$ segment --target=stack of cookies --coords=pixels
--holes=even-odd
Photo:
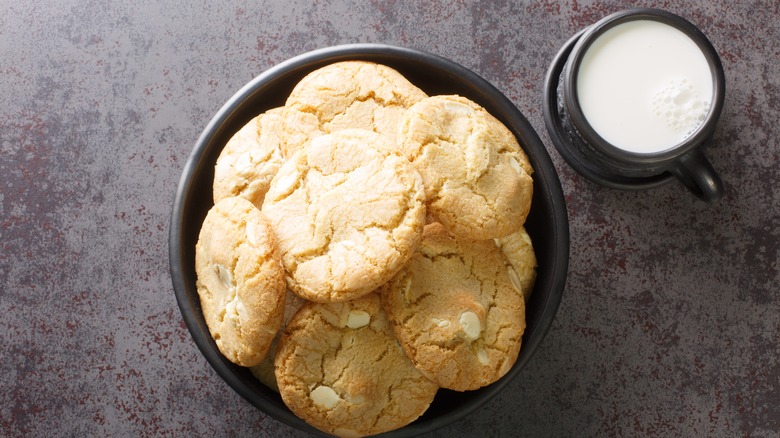
[[[248,367],[261,382],[278,391],[291,411],[317,429],[339,436],[373,435],[402,427],[424,414],[440,387],[463,392],[491,384],[508,372],[517,359],[525,326],[525,302],[534,285],[536,261],[531,241],[523,226],[531,205],[533,168],[510,130],[475,102],[457,95],[429,96],[393,68],[370,62],[348,61],[331,64],[306,75],[292,90],[284,106],[259,114],[229,140],[216,163],[213,193],[215,204],[205,218],[196,247],[197,287],[205,320],[222,355],[238,365]]]

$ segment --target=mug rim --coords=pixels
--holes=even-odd
[[[722,64],[718,55],[712,44],[699,28],[684,18],[664,10],[652,8],[632,8],[616,12],[603,18],[584,30],[574,47],[564,68],[564,102],[567,108],[567,112],[575,128],[588,145],[598,152],[613,160],[641,165],[657,165],[673,161],[705,142],[714,130],[723,108],[725,93],[725,76]],[[577,86],[577,79],[580,67],[585,54],[593,43],[608,30],[624,23],[642,20],[656,21],[672,26],[687,35],[701,50],[710,68],[713,84],[712,103],[704,120],[693,134],[680,143],[665,150],[650,152],[639,152],[626,150],[613,145],[596,132],[587,120],[578,99]]]

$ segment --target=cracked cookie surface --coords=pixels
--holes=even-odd
[[[385,65],[364,61],[344,61],[331,64],[311,72],[298,83],[291,92],[285,104],[302,112],[315,115],[323,131],[329,133],[345,128],[362,128],[386,135],[394,140],[397,134],[397,127],[402,115],[409,107],[427,96],[424,92],[410,82],[396,70]]]
[[[261,209],[267,216],[277,237],[287,277],[287,285],[295,293],[308,300],[318,302],[343,301],[356,298],[372,291],[391,278],[412,255],[419,243],[425,216],[425,194],[420,176],[408,160],[395,150],[395,145],[384,136],[363,129],[347,129],[317,137],[284,164],[275,177]]]
[[[285,286],[280,254],[271,228],[264,216],[251,202],[239,197],[232,197],[221,200],[210,209],[202,225],[195,251],[196,286],[205,320],[219,350],[229,360],[241,366],[254,366],[262,360],[279,328],[285,304]]]
[[[529,211],[533,191],[532,168],[526,155],[510,130],[478,104],[464,97],[453,95],[439,95],[426,98],[413,105],[404,115],[399,126],[398,140],[402,150],[413,163],[422,176],[427,194],[429,213],[456,235],[474,239],[487,239],[504,236],[516,231],[524,223]]]
[[[494,382],[507,373],[514,364],[519,353],[522,335],[525,329],[525,305],[521,291],[514,287],[508,275],[509,262],[492,240],[472,240],[453,237],[440,223],[426,224],[420,249],[406,267],[381,289],[383,305],[396,335],[407,354],[421,372],[442,387],[458,391],[474,390]]]
[[[216,162],[213,186],[213,197],[215,203],[227,197],[239,196],[245,198],[260,208],[271,181],[283,163],[285,155],[300,148],[305,142],[319,134],[317,122],[313,117],[285,107],[276,107],[253,118],[231,137],[226,144]]]
[[[415,368],[398,343],[387,321],[377,293],[371,293],[358,299],[340,303],[307,303],[297,312],[287,326],[281,340],[275,363],[276,375],[282,397],[287,406],[297,415],[320,430],[339,436],[360,436],[377,434],[399,428],[413,421],[425,412],[436,394],[438,387]]]

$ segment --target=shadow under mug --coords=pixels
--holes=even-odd
[[[725,91],[725,76],[719,56],[705,35],[695,26],[683,18],[662,10],[646,8],[637,8],[621,11],[607,16],[583,31],[581,36],[572,49],[560,75],[556,92],[560,124],[566,132],[566,137],[585,159],[610,172],[627,177],[651,177],[667,172],[673,175],[700,199],[711,202],[720,199],[723,194],[723,185],[720,178],[702,151],[702,146],[712,135],[723,106]],[[698,46],[707,62],[712,76],[712,94],[708,112],[697,128],[686,138],[671,148],[650,152],[636,152],[617,147],[606,140],[597,132],[585,116],[578,94],[578,77],[584,56],[593,43],[607,31],[618,25],[635,20],[650,20],[672,26],[685,34]]]

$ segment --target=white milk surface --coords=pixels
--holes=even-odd
[[[633,152],[650,153],[667,150],[679,144],[699,127],[709,111],[713,90],[712,74],[705,57],[694,41],[674,27],[653,20],[636,20],[620,24],[606,31],[593,42],[583,57],[577,77],[578,99],[585,117],[598,134],[616,147]]]

